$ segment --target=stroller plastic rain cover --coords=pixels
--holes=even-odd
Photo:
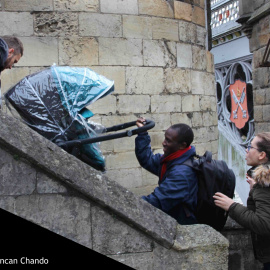
[[[88,68],[61,66],[51,66],[51,67],[31,75],[27,76],[6,92],[5,97],[7,105],[11,104],[26,123],[26,124],[51,141],[57,144],[64,141],[68,141],[76,139],[90,138],[102,132],[102,126],[89,120],[94,114],[85,107],[113,92],[114,90],[114,81],[110,80]],[[80,151],[87,156],[92,166],[97,168],[103,170],[105,166],[105,161],[100,149],[98,143],[87,144],[82,145]]]

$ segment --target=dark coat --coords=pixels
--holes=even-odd
[[[4,66],[4,64],[8,56],[8,46],[5,41],[1,38],[0,39],[0,75],[2,70],[3,72]]]
[[[154,206],[160,209],[177,220],[179,224],[193,224],[197,223],[194,213],[197,203],[197,197],[198,185],[195,171],[191,168],[185,165],[180,165],[185,161],[190,158],[195,154],[195,148],[193,147],[180,157],[173,160],[167,163],[167,171],[159,183],[159,185],[154,191],[154,192],[147,196],[143,196],[142,198]],[[140,165],[147,170],[155,175],[160,176],[161,170],[161,159],[163,155],[159,154],[153,154],[150,143],[150,136],[146,133],[140,133],[135,140],[135,152]]]
[[[251,234],[255,258],[261,262],[264,263],[270,262],[270,187],[264,187],[256,183],[251,190],[247,202],[247,207],[244,206],[237,203],[233,203],[229,209],[229,216],[242,226],[250,230],[251,230]]]

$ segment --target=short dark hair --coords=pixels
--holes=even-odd
[[[170,127],[171,128],[177,131],[178,135],[178,143],[184,143],[184,141],[187,145],[187,148],[192,143],[194,138],[194,134],[190,126],[186,124],[181,123],[179,124],[175,124]]]
[[[14,50],[14,52],[16,55],[21,54],[22,57],[23,55],[24,48],[22,43],[19,38],[18,38],[14,36],[5,36],[1,38],[7,43],[7,44],[10,50],[10,48],[13,48]]]
[[[261,151],[265,152],[268,159],[269,161],[270,157],[270,132],[261,132],[263,133],[258,133],[256,136],[260,139],[257,143],[258,150]]]

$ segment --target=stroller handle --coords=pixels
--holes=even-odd
[[[81,139],[63,142],[57,143],[57,145],[63,148],[76,146],[98,142],[110,140],[124,137],[128,137],[141,133],[145,132],[150,129],[151,129],[155,126],[155,122],[150,120],[146,120],[144,126],[126,131],[113,134],[110,134],[93,138]],[[107,128],[106,128],[104,132],[108,132],[121,130],[136,125],[136,121],[131,121],[133,122],[128,122],[123,124],[117,125]]]

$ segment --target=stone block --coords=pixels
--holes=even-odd
[[[72,12],[73,13],[67,12],[62,12],[54,13],[56,12],[48,13],[35,13],[34,16],[35,25],[34,26],[34,31],[36,35],[41,36],[65,36],[70,37],[68,36],[78,35],[79,31],[78,18],[78,13]]]
[[[176,19],[183,20],[191,22],[192,20],[192,6],[190,4],[178,1],[174,1],[174,9],[175,17]]]
[[[138,168],[139,166],[139,164],[135,155],[134,151],[130,151],[132,152],[128,152],[113,154],[107,155],[106,160],[106,168],[109,170],[123,169],[134,168]]]
[[[128,39],[112,38],[99,38],[99,65],[124,65],[139,66],[143,65],[142,46],[142,40],[138,39]]]
[[[164,90],[164,77],[163,70],[162,68],[140,67],[127,67],[126,70],[126,93],[129,94],[150,94],[148,95],[158,94],[162,93]]]
[[[157,131],[164,131],[168,129],[171,124],[170,115],[166,113],[152,113],[150,114],[141,114],[140,116],[144,117],[145,119],[149,119],[155,122],[155,127],[148,132]]]
[[[214,112],[218,111],[217,110],[217,106],[216,97],[214,96],[201,96],[200,99],[200,109],[203,111],[209,111],[207,110]]]
[[[196,37],[197,33],[196,28],[197,30],[196,25],[186,21],[180,20],[179,21],[179,39],[181,42],[188,43],[196,43]]]
[[[117,94],[124,94],[126,90],[124,89],[126,88],[125,84],[126,78],[125,71],[125,67],[115,66],[93,66],[90,68],[109,79],[114,81],[114,86],[115,88],[114,93]]]
[[[158,0],[147,0],[149,1],[142,0],[138,0],[139,10],[139,14],[143,14],[150,15],[158,17],[174,18],[174,12],[168,1]]]
[[[122,37],[122,19],[120,15],[108,14],[100,14],[96,13],[89,16],[89,13],[80,13],[79,16],[79,34],[82,36],[86,36],[107,37]]]
[[[194,23],[205,27],[205,10],[202,8],[195,6],[193,6],[192,11],[192,22],[194,22]]]
[[[114,95],[110,95],[96,101],[96,102],[86,107],[93,112],[93,113],[102,115],[111,114],[115,114],[116,112],[116,98]]]
[[[173,41],[177,41],[179,40],[178,27],[178,23],[176,20],[161,18],[152,17],[152,23],[153,39],[163,39]]]
[[[205,72],[197,71],[193,71],[192,69],[191,74],[191,79],[192,77],[191,84],[191,90],[192,94],[196,94],[203,95],[205,92],[205,84],[203,83],[206,83],[206,74]]]
[[[136,136],[134,137],[126,137],[114,140],[114,151],[115,153],[120,152],[130,151],[134,151],[135,143],[134,144],[134,139]],[[136,128],[135,125],[134,128]]]
[[[25,162],[21,156],[17,154],[12,154],[14,155],[9,154],[4,150],[0,148],[0,162],[1,166],[0,175],[0,195],[13,195],[30,194],[34,192],[36,184],[36,173],[35,169]],[[12,179],[12,181],[9,180]]]
[[[201,112],[195,112],[191,113],[192,118],[191,116],[192,126],[195,127],[199,127],[204,126],[203,117],[203,113]]]
[[[33,1],[25,0],[7,0],[9,1],[5,1],[5,10],[8,11],[20,11],[18,12],[27,11],[52,11],[53,9],[53,1],[51,0],[43,1],[45,0],[37,0]]]
[[[100,0],[100,9],[102,13],[108,13],[127,14],[132,14],[137,15],[138,13],[138,0],[124,0],[126,1],[118,0]]]
[[[75,1],[67,0],[69,1],[58,0],[54,0],[54,10],[59,11],[75,11],[94,12],[98,12],[99,10],[99,1],[97,0],[79,0]]]
[[[98,63],[98,44],[96,40],[97,39],[85,37],[71,37],[69,38],[60,38],[59,41],[59,64],[61,65],[82,66],[97,65]]]
[[[1,28],[0,29],[0,36],[11,35],[17,36],[21,39],[20,37],[25,36],[32,36],[34,32],[33,29],[34,28],[33,15],[27,12],[19,12],[21,13],[15,12],[1,12],[0,21]]]
[[[123,15],[123,37],[128,38],[148,39],[152,39],[152,22],[151,18],[148,17],[127,15]]]
[[[107,175],[109,179],[111,179],[115,181],[124,187],[128,189],[134,188],[142,186],[143,182],[142,175],[142,169],[140,168],[134,168],[128,169],[130,168],[126,169],[118,169],[110,170],[106,171],[106,175]],[[134,141],[133,143],[133,149],[134,147]]]
[[[192,68],[198,70],[206,70],[207,66],[206,55],[206,51],[204,50],[201,49],[203,48],[196,46],[192,46]]]
[[[142,186],[152,186],[151,189],[154,185],[155,188],[158,184],[158,176],[153,174],[146,170],[142,168]],[[145,192],[144,195],[147,195],[151,193]],[[163,154],[162,152],[161,154]],[[155,154],[155,151],[154,152]]]
[[[146,66],[150,66],[175,67],[176,65],[176,46],[175,42],[169,42],[161,40],[144,40],[143,43],[143,47],[144,65]]]
[[[270,105],[263,105],[263,121],[268,122],[270,121]]]
[[[191,79],[192,77],[191,86],[191,90],[192,94],[211,95],[215,95],[215,90],[216,92],[215,85],[215,79],[214,74],[210,73],[203,72],[199,71],[191,71]]]
[[[102,116],[101,119],[101,123],[106,127],[111,127],[111,126],[120,124],[128,122],[136,121],[137,119],[137,117],[132,114],[133,115],[116,115]]]
[[[186,124],[190,126],[192,126],[191,118],[190,117],[190,113],[172,113],[171,116],[171,123],[174,124],[182,123]]]
[[[54,193],[67,193],[68,190],[66,186],[62,185],[60,182],[53,179],[47,175],[39,172],[37,172],[37,187],[36,189],[38,193],[42,194],[47,193],[51,194]]]
[[[164,132],[156,132],[152,131],[151,134],[151,145],[152,149],[158,149],[162,148],[162,143],[164,140]]]
[[[181,112],[181,103],[182,99],[181,96],[177,95],[153,95],[151,98],[151,112],[154,113],[166,113],[177,112]]]
[[[147,252],[152,251],[152,241],[144,236],[143,233],[136,230],[127,224],[118,219],[113,213],[106,212],[98,207],[93,207],[92,211],[94,217],[92,221],[93,225],[92,229],[93,237],[93,249],[103,254],[119,254],[126,253]]]
[[[217,114],[214,112],[215,113],[211,112],[207,112],[203,113],[203,126],[216,126],[218,125],[218,121]]]
[[[199,100],[200,100],[198,95],[188,95],[183,97],[182,98],[182,112],[191,112],[200,111],[200,105]]]
[[[218,136],[217,127],[215,126],[206,127],[202,126],[204,127],[193,128],[194,136],[194,143],[198,143],[214,141],[218,140]]]
[[[196,44],[200,46],[203,46],[205,49],[206,40],[207,32],[205,28],[206,27],[202,27],[197,25],[196,28]]]
[[[118,97],[117,106],[117,111],[120,113],[144,113],[149,112],[150,108],[150,96],[146,95],[122,95]]]
[[[91,229],[91,212],[90,203],[78,197],[70,197],[58,195],[31,195],[29,196],[20,196],[16,199],[14,207],[14,213],[22,217],[69,239],[89,248],[92,248]]]
[[[214,57],[212,53],[208,51],[206,51],[206,71],[212,73],[214,73],[215,68],[214,67]]]
[[[153,268],[153,252],[148,252],[144,253],[139,253],[125,254],[109,255],[107,256],[119,262],[132,268],[133,269],[154,269],[158,270],[157,268]]]
[[[22,37],[24,38],[20,38],[24,46],[24,54],[20,61],[15,65],[20,66],[49,66],[53,64],[58,64],[58,43],[56,38],[52,37],[45,37],[47,38],[39,37]]]
[[[177,46],[177,67],[187,68],[191,68],[192,66],[192,48],[190,44],[178,43]]]
[[[266,99],[266,93],[265,89],[258,89],[254,91],[253,92],[253,97],[254,105],[260,105],[267,104]]]
[[[165,69],[165,82],[166,90],[170,93],[189,93],[191,88],[191,75],[190,70],[185,69],[185,70],[177,68],[173,69]]]

